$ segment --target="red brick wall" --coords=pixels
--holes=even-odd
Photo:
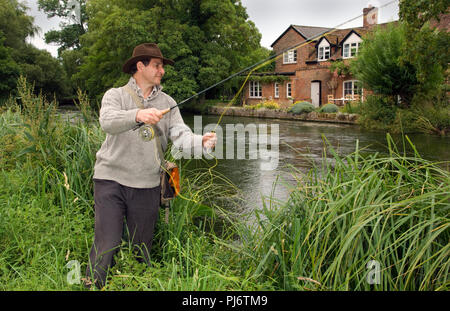
[[[441,14],[439,23],[438,24],[437,20],[432,20],[430,23],[432,27],[436,27],[440,30],[444,30],[449,31],[450,29],[450,14]]]
[[[295,76],[291,76],[293,102],[305,100],[311,102],[311,82],[316,81],[321,81],[321,105],[327,104],[328,100],[327,96],[331,94],[336,98],[343,98],[343,82],[347,80],[355,80],[350,76],[338,78],[337,88],[334,91],[329,88],[328,83],[332,78],[332,74],[329,69],[331,61],[306,63],[307,60],[316,60],[316,55],[310,57],[311,52],[316,52],[315,43],[309,43],[302,46],[297,49],[297,62],[294,64],[283,64],[283,58],[281,54],[276,60],[275,67],[275,73],[295,72]],[[249,99],[248,84],[244,91],[244,104],[249,105],[258,103],[264,100],[272,99],[277,102],[283,107],[287,107],[291,105],[291,101],[286,96],[286,82],[280,84],[279,93],[279,98],[274,98],[274,84],[263,85],[262,90],[262,99]],[[300,44],[305,40],[298,32],[291,28],[274,44],[273,49],[277,54],[286,49],[292,46]],[[339,31],[335,34],[343,38],[351,29]],[[340,59],[340,48],[336,56]],[[335,47],[332,47],[332,56],[335,51]]]
[[[292,72],[297,70],[304,64],[304,60],[306,60],[308,56],[308,47],[307,45],[297,49],[297,63],[293,64],[283,64],[283,55],[280,55],[276,60],[275,68],[275,72]],[[286,34],[276,42],[276,44],[272,47],[276,54],[277,54],[286,49],[302,42],[305,40],[298,32],[291,28],[290,28]]]
[[[266,84],[262,84],[262,98],[249,98],[249,87],[248,82],[243,91],[245,95],[243,96],[244,100],[243,105],[255,105],[263,101],[268,100],[272,100],[278,103],[281,107],[285,108],[291,106],[291,101],[287,98],[286,93],[287,92],[286,87],[287,82],[283,82],[279,83],[279,98],[275,98],[275,94],[274,83]],[[294,87],[292,90],[294,95]]]

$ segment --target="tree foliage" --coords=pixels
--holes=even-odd
[[[400,20],[407,24],[411,29],[419,30],[428,22],[432,19],[440,20],[440,15],[448,12],[450,5],[450,0],[431,0],[433,1],[425,0],[401,0],[399,3],[399,16]]]
[[[399,26],[395,28],[390,27],[383,31],[379,31],[372,37],[366,38],[359,56],[353,63],[352,70],[356,71],[356,76],[377,94],[382,96],[368,96],[361,110],[362,114],[360,121],[366,127],[373,127],[386,129],[392,131],[419,131],[444,135],[450,132],[450,107],[447,94],[448,88],[448,65],[450,58],[448,53],[450,41],[449,34],[445,28],[436,26],[443,14],[448,14],[449,0],[426,1],[422,0],[401,0],[400,5],[400,19]],[[402,100],[400,107],[392,95],[401,95]]]
[[[414,65],[408,62],[401,62],[403,51],[402,47],[406,39],[405,27],[402,25],[395,26],[390,24],[387,28],[379,28],[365,39],[358,57],[351,64],[351,68],[358,80],[362,81],[364,87],[370,89],[376,94],[388,96],[400,96],[404,107],[409,104],[417,89],[418,81],[416,75],[416,69]]]
[[[20,70],[21,75],[27,78],[27,81],[34,84],[34,87],[37,92],[41,91],[45,94],[51,96],[55,95],[59,98],[67,96],[69,91],[68,88],[68,84],[66,76],[62,66],[57,59],[53,57],[48,51],[39,49],[30,44],[26,44],[23,49],[15,51],[15,57],[17,60]]]
[[[123,85],[128,80],[128,76],[121,73],[122,64],[130,57],[135,46],[144,42],[157,42],[165,57],[175,59],[175,67],[167,66],[163,83],[166,91],[179,101],[202,89],[222,80],[230,74],[236,72],[254,62],[263,55],[267,56],[269,51],[261,49],[259,43],[261,36],[253,23],[249,21],[245,9],[238,0],[159,0],[145,1],[103,0],[92,0],[87,3],[86,10],[89,22],[89,31],[81,37],[82,50],[84,55],[80,71],[75,77],[80,81],[84,81],[86,89],[90,95],[100,97],[109,87]],[[225,87],[233,87],[232,80]]]
[[[0,101],[2,101],[8,97],[10,90],[15,88],[17,79],[19,75],[19,67],[12,57],[12,49],[4,45],[5,37],[0,29]]]
[[[56,16],[64,20],[60,24],[60,30],[51,30],[44,34],[46,43],[54,43],[60,46],[58,50],[59,55],[63,51],[69,49],[78,49],[81,47],[80,42],[80,38],[86,31],[87,18],[86,9],[86,0],[39,0],[39,9],[43,10],[47,15],[48,19]]]
[[[5,98],[16,89],[17,80],[20,75],[26,76],[29,82],[34,84],[36,92],[40,92],[42,90],[44,94],[52,95],[55,94],[59,97],[67,95],[66,79],[61,64],[46,51],[38,49],[30,44],[26,43],[26,38],[35,34],[38,28],[33,25],[34,19],[26,13],[27,7],[23,4],[15,0],[0,0],[0,97]]]
[[[418,92],[425,96],[435,96],[443,91],[442,86],[444,83],[450,57],[448,51],[450,47],[450,37],[447,31],[433,28],[429,25],[432,21],[439,22],[442,14],[449,14],[450,0],[436,0],[430,1],[418,0],[401,0],[399,7],[399,14],[400,20],[405,26],[406,37],[409,39],[404,42],[402,61],[412,63],[417,67],[417,79],[420,82]]]
[[[24,4],[20,3],[16,0],[0,0],[0,29],[3,33],[4,39],[4,45],[11,48],[16,49],[20,48],[23,44],[28,36],[33,36],[37,31],[37,27],[33,26],[34,19],[26,14],[27,7]]]

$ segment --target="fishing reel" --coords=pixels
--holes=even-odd
[[[140,127],[139,128],[139,134],[143,141],[151,141],[155,136],[155,132],[154,128],[150,125],[144,125]]]

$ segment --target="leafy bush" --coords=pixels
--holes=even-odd
[[[397,107],[392,99],[388,97],[369,95],[366,99],[361,106],[361,117],[359,121],[362,126],[369,129],[376,129],[385,130],[393,123],[396,118]]]
[[[330,113],[337,113],[339,109],[338,108],[335,104],[330,103],[325,105],[319,109],[319,112]]]
[[[269,109],[280,109],[280,108],[279,104],[272,100],[267,101],[263,102],[263,107]]]
[[[315,110],[315,108],[311,103],[304,101],[302,102],[296,102],[289,110],[290,113],[291,111],[294,115],[297,114],[307,113],[311,112]]]
[[[426,133],[444,135],[450,131],[450,106],[448,102],[442,101],[443,102],[437,101],[432,104],[416,103],[414,108],[418,116],[414,123],[414,127]]]
[[[345,103],[345,105],[338,110],[343,113],[354,114],[360,114],[362,102],[351,101],[353,102],[349,102]]]
[[[351,63],[351,70],[357,79],[363,82],[364,86],[379,95],[390,96],[401,96],[403,102],[394,102],[395,105],[398,104],[404,107],[408,107],[412,98],[416,91],[418,83],[416,75],[417,71],[416,67],[409,62],[400,60],[403,54],[403,46],[407,40],[405,33],[405,28],[401,25],[396,26],[390,25],[385,28],[379,28],[365,39],[358,57]]]
[[[272,100],[267,100],[269,101],[262,101],[255,105],[248,105],[243,108],[253,110],[265,108],[268,109],[280,109],[280,108],[279,104]]]

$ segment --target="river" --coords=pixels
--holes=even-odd
[[[266,119],[224,116],[220,123],[224,144],[226,136],[235,134],[226,132],[226,124],[241,124],[245,126],[253,124],[258,128],[262,124],[270,128],[271,124],[278,124],[279,132],[279,146],[278,150],[279,158],[278,166],[273,170],[262,170],[261,165],[265,159],[249,159],[249,140],[247,134],[246,145],[246,159],[227,159],[224,151],[224,159],[219,159],[214,169],[228,178],[241,191],[243,198],[242,208],[246,210],[261,208],[263,204],[272,205],[286,201],[295,182],[295,178],[292,174],[296,169],[303,173],[308,172],[312,166],[312,163],[320,164],[323,158],[324,150],[323,136],[342,157],[355,151],[357,140],[360,148],[366,153],[374,153],[387,154],[387,148],[386,133],[363,130],[359,126],[351,125],[271,119]],[[450,137],[441,137],[422,134],[410,134],[409,137],[422,157],[432,161],[450,161]],[[412,150],[401,135],[392,135],[398,149],[403,151],[403,141],[405,141],[407,153],[412,155]],[[206,115],[202,117],[201,121],[203,128],[209,124],[217,124],[219,116]],[[202,161],[197,160],[189,165],[208,167],[215,164],[216,160]],[[194,115],[183,113],[183,117],[187,125],[194,129]],[[449,168],[449,164],[445,163],[444,167]]]

